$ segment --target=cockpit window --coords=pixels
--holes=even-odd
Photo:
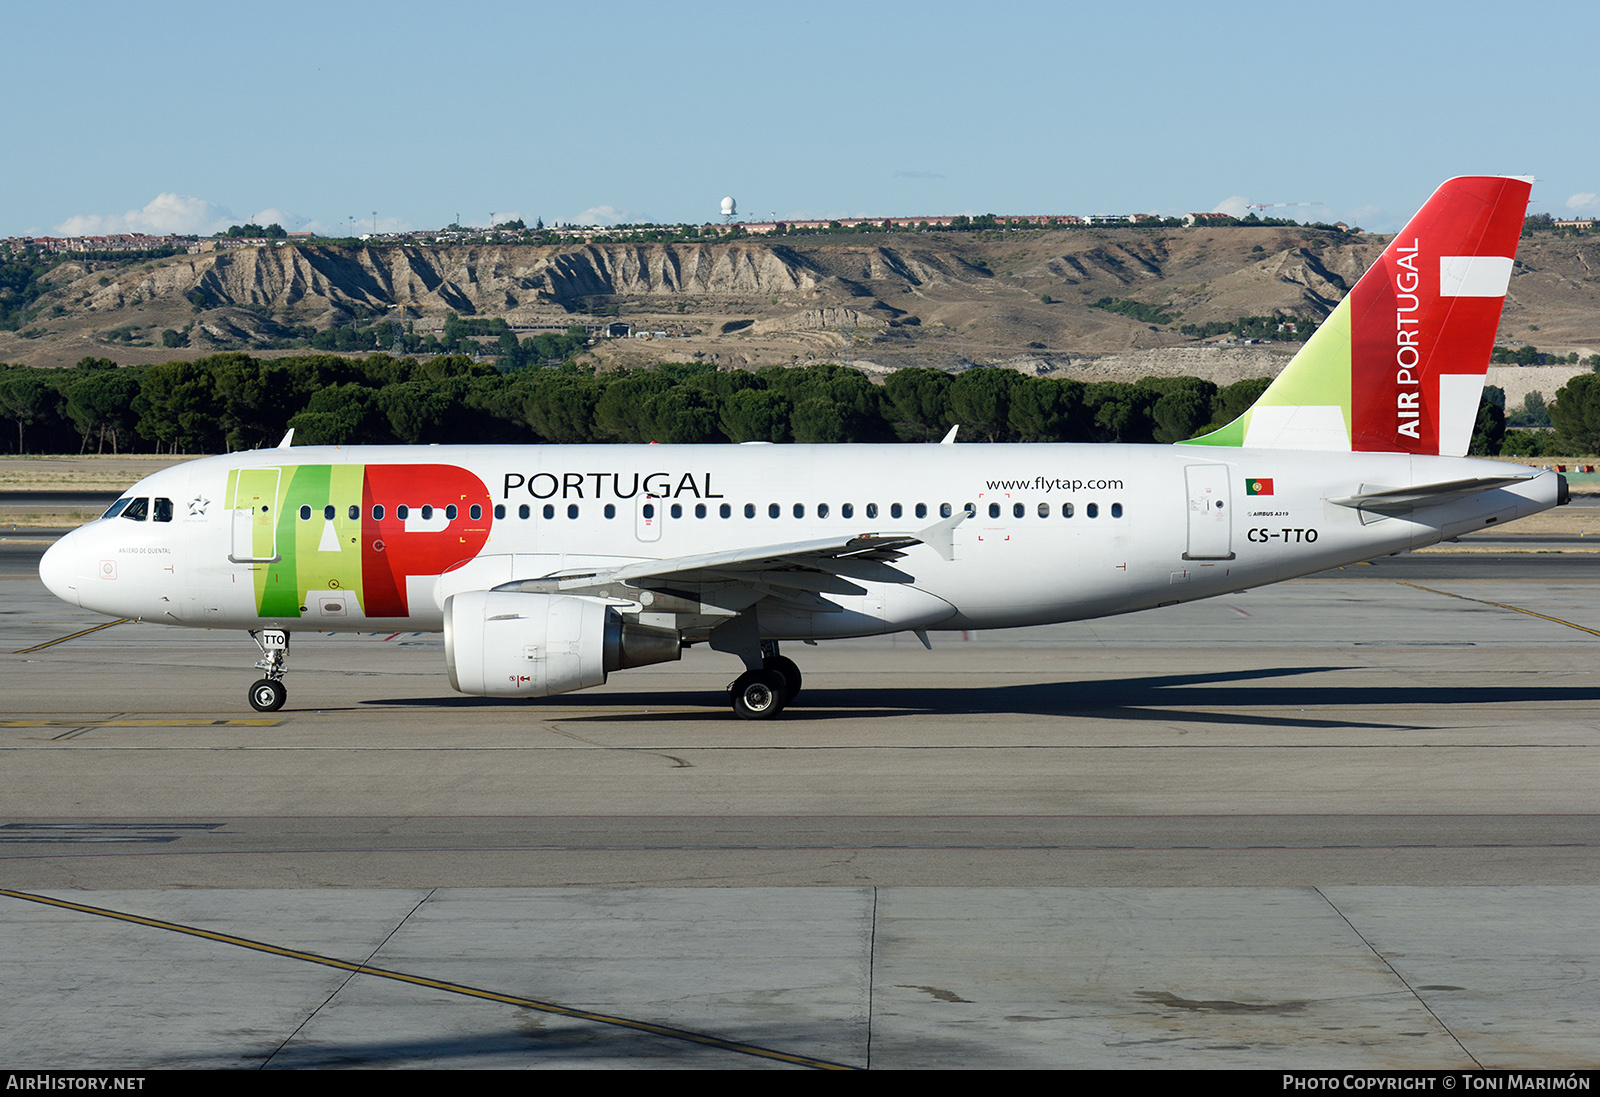
[[[126,497],[117,500],[102,516],[103,519],[117,518],[133,499]]]
[[[125,519],[136,521],[145,521],[148,516],[150,499],[141,497],[130,500],[128,505],[119,516]]]
[[[171,522],[173,517],[173,504],[169,498],[157,497],[153,501],[153,520],[157,522]]]

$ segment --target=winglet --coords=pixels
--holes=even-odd
[[[290,427],[282,439],[278,444],[276,448],[281,449],[286,449],[290,448],[294,432],[294,428]]]
[[[969,515],[965,509],[961,509],[950,518],[941,521],[916,533],[917,539],[931,548],[946,561],[954,561],[954,531]]]

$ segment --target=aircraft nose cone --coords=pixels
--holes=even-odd
[[[74,605],[81,605],[77,584],[77,572],[74,547],[70,544],[74,535],[68,534],[51,546],[41,558],[39,569],[40,578],[48,589],[57,597]]]

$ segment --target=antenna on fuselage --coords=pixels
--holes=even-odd
[[[294,428],[290,427],[276,448],[283,449],[290,448],[294,432]]]
[[[952,426],[942,440],[940,444],[954,444],[959,427],[959,423]]]

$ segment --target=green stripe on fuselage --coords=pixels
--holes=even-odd
[[[303,616],[301,606],[309,607],[316,592],[341,591],[361,599],[360,514],[364,465],[311,465],[284,467],[280,488],[277,546],[282,559],[255,572],[259,615],[271,618],[295,618]],[[309,518],[301,518],[302,508],[309,508]],[[333,518],[325,516],[328,507],[333,506]],[[357,517],[349,517],[353,506]]]

